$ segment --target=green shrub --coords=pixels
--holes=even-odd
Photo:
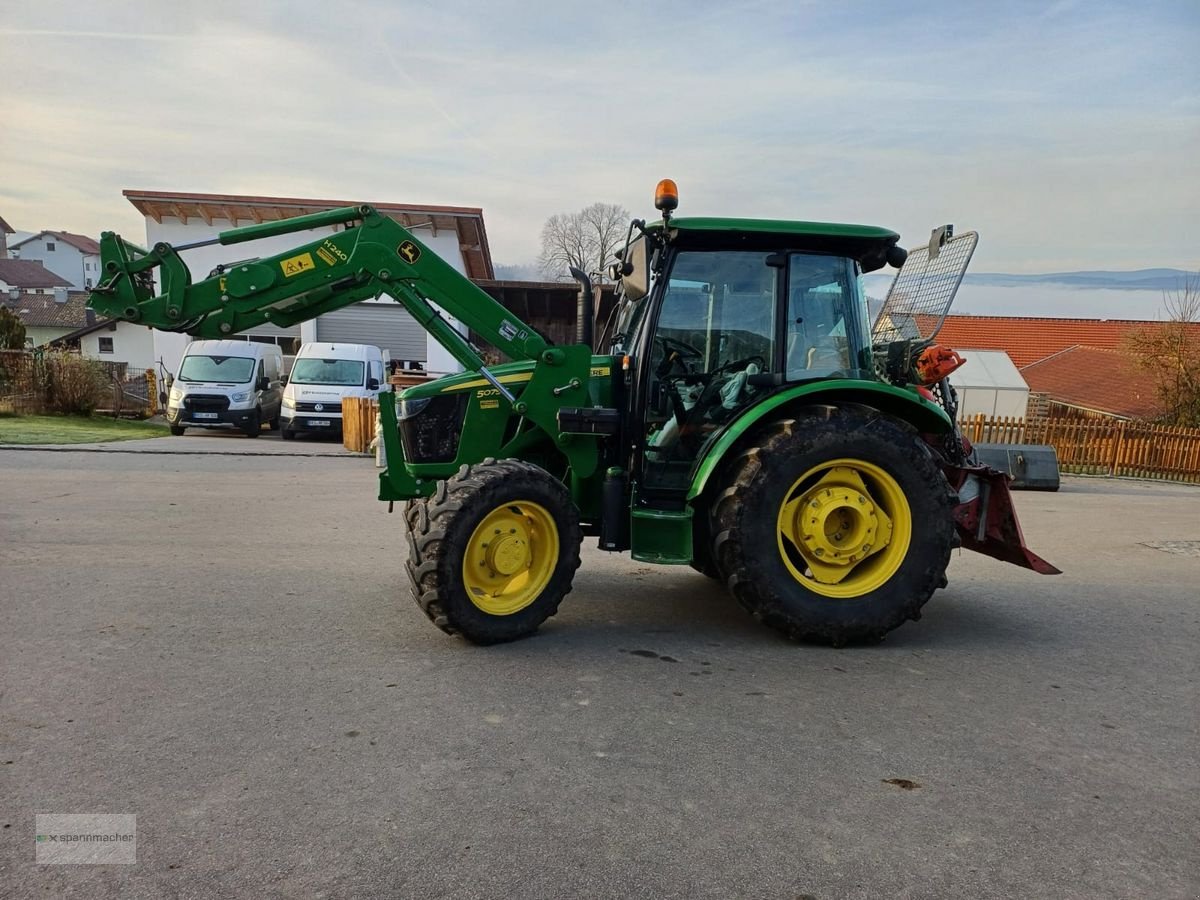
[[[48,352],[35,368],[39,369],[42,407],[46,412],[89,416],[94,412],[109,388],[108,380],[103,366],[97,361],[66,352]]]

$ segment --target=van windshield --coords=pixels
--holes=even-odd
[[[364,363],[358,360],[303,358],[296,360],[289,378],[290,384],[301,384],[347,386],[362,386],[364,382]]]
[[[187,355],[183,360],[178,377],[180,381],[195,382],[220,382],[241,384],[249,381],[254,370],[256,360],[243,357]]]

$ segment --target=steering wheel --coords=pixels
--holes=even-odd
[[[684,341],[673,338],[660,335],[656,335],[655,340],[661,343],[665,350],[669,351],[676,347],[681,356],[696,358],[702,358],[704,355],[703,351]]]

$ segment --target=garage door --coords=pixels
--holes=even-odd
[[[393,360],[425,362],[426,358],[426,333],[401,305],[390,302],[386,303],[360,303],[319,317],[316,322],[317,340],[370,344],[389,351]]]

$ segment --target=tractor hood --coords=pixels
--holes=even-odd
[[[465,372],[459,374],[446,376],[423,384],[411,387],[403,391],[402,398],[411,400],[432,397],[449,393],[455,393],[489,386],[489,382],[477,372]],[[490,366],[488,370],[502,385],[514,385],[518,388],[531,379],[535,365],[533,361],[526,360]]]
[[[489,387],[491,383],[477,372],[472,371],[443,377],[424,384],[413,386],[403,391],[401,395],[403,399],[413,400]],[[490,374],[515,394],[519,394],[524,385],[532,379],[536,363],[530,359],[488,366]],[[590,373],[593,391],[600,390],[605,396],[608,392],[599,385],[606,383],[612,372],[613,357],[608,355],[593,355]]]

